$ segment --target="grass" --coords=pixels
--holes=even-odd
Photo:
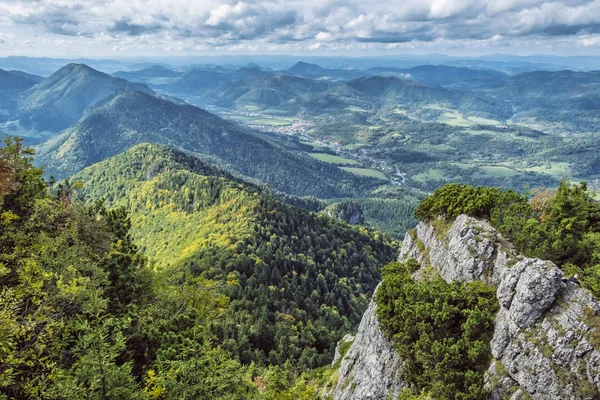
[[[466,163],[456,162],[451,162],[452,165],[462,169],[467,169],[475,167],[476,165]]]
[[[467,117],[467,120],[472,122],[476,124],[493,125],[498,125],[499,123],[499,121],[484,118],[469,116],[471,117]]]
[[[385,180],[387,180],[386,176],[381,172],[373,169],[362,168],[342,167],[340,168],[346,171],[357,175],[370,177]]]
[[[551,162],[549,166],[536,166],[523,169],[526,171],[535,172],[543,174],[546,174],[559,177],[571,176],[571,169],[569,163],[565,162]]]
[[[451,126],[466,127],[471,126],[473,123],[465,119],[461,113],[452,109],[451,111],[445,112],[435,119],[436,122],[443,123]]]
[[[473,174],[473,178],[483,178],[490,177],[503,178],[507,178],[517,176],[523,174],[520,171],[503,166],[493,165],[487,166],[480,166],[477,171]]]
[[[479,124],[490,125],[498,125],[499,121],[484,118],[469,116],[471,117],[465,117],[460,111],[443,107],[437,106],[431,106],[427,108],[445,111],[434,120],[437,122],[442,123],[453,126],[464,127],[469,127],[473,125]]]
[[[306,145],[312,146],[314,150],[328,150],[329,148],[324,144],[320,142],[314,141],[310,141],[300,140],[300,143]]]
[[[325,153],[309,153],[310,156],[316,159],[327,163],[341,165],[359,165],[360,163],[354,160],[338,156]]]
[[[444,171],[440,169],[430,168],[430,169],[415,175],[411,177],[413,180],[424,183],[427,181],[432,180],[445,180],[446,178],[445,171]]]

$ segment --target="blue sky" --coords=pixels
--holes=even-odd
[[[0,55],[113,57],[230,54],[369,55],[442,53],[456,55],[478,55],[494,53],[535,54],[543,53],[560,55],[583,54],[600,55],[600,0],[547,1],[531,0],[305,0],[266,1],[262,0],[231,1],[205,0],[0,0]]]

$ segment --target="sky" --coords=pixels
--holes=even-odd
[[[535,0],[262,0],[227,1],[223,0],[0,0],[0,56],[16,55],[62,57],[118,57],[234,54],[344,55],[348,56],[440,53],[463,56],[474,56],[493,53],[575,55],[600,55],[600,0],[545,1]]]

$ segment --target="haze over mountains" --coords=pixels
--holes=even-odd
[[[0,72],[2,104],[0,135],[24,135],[27,141],[38,144],[38,159],[55,178],[65,178],[84,168],[144,142],[168,145],[184,150],[233,173],[262,182],[286,194],[324,198],[368,198],[394,190],[413,190],[412,197],[452,180],[520,188],[527,182],[552,185],[564,177],[594,177],[595,156],[577,157],[573,148],[588,146],[599,124],[598,101],[600,93],[597,71],[541,71],[517,73],[500,68],[448,65],[390,66],[388,61],[361,70],[348,63],[343,69],[329,59],[326,67],[302,60],[285,69],[273,69],[251,62],[240,68],[230,65],[201,65],[190,67],[145,64],[142,69],[114,72],[111,76],[82,64],[68,64],[46,78],[13,71]],[[187,102],[220,114],[210,113]],[[520,63],[509,58],[506,63]]]

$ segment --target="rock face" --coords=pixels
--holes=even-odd
[[[508,312],[519,328],[527,328],[542,316],[555,300],[562,285],[563,274],[552,262],[535,259],[525,259],[511,268],[506,269],[497,291],[497,297],[502,308]]]
[[[562,271],[550,261],[526,258],[515,253],[513,246],[486,222],[461,215],[451,225],[441,220],[419,224],[415,230],[405,236],[398,261],[404,262],[414,257],[422,267],[412,275],[414,279],[421,279],[431,274],[438,275],[447,281],[469,281],[480,280],[497,287],[497,296],[500,308],[495,320],[494,333],[491,345],[493,361],[486,375],[486,383],[492,400],[509,399],[600,399],[600,349],[594,347],[593,330],[589,317],[600,314],[600,303],[588,292],[575,283],[564,283]],[[385,399],[390,390],[394,393],[408,384],[401,380],[401,361],[393,351],[390,341],[379,330],[375,312],[375,305],[372,301],[361,323],[357,337],[343,362],[334,399]]]
[[[505,269],[511,258],[517,257],[514,253],[510,244],[502,239],[498,232],[486,222],[469,217],[461,214],[450,227],[445,221],[440,220],[430,223],[421,222],[414,231],[406,235],[400,252],[399,261],[404,262],[413,257],[424,266],[431,266],[447,281],[454,281],[467,282],[480,279],[490,284],[498,284],[501,272]]]
[[[358,203],[350,201],[344,201],[332,204],[326,207],[323,211],[324,214],[331,218],[337,219],[352,225],[360,224],[364,223],[364,213],[362,207]]]
[[[381,331],[376,317],[375,304],[373,299],[363,317],[353,344],[342,361],[339,371],[339,379],[333,395],[335,400],[378,400],[385,399],[391,394],[395,399],[401,388],[408,386],[401,380],[400,375],[402,363],[392,347],[392,343]]]
[[[342,344],[346,344],[346,345],[350,344],[355,340],[355,336],[348,334],[346,334],[340,341],[336,346],[334,356],[334,358],[331,364],[332,367],[336,366],[335,365],[342,356],[341,352],[340,351],[340,345]]]
[[[488,371],[488,384],[499,399],[506,395],[506,388],[495,386],[499,380],[510,377],[514,382],[510,389],[516,388],[533,399],[600,399],[600,351],[594,348],[590,342],[591,328],[586,322],[584,310],[600,313],[600,304],[585,290],[573,283],[562,283],[562,272],[552,262],[526,259],[507,271],[498,290],[498,297],[501,307],[495,321],[494,335],[491,344],[492,354],[501,366],[500,370]]]

